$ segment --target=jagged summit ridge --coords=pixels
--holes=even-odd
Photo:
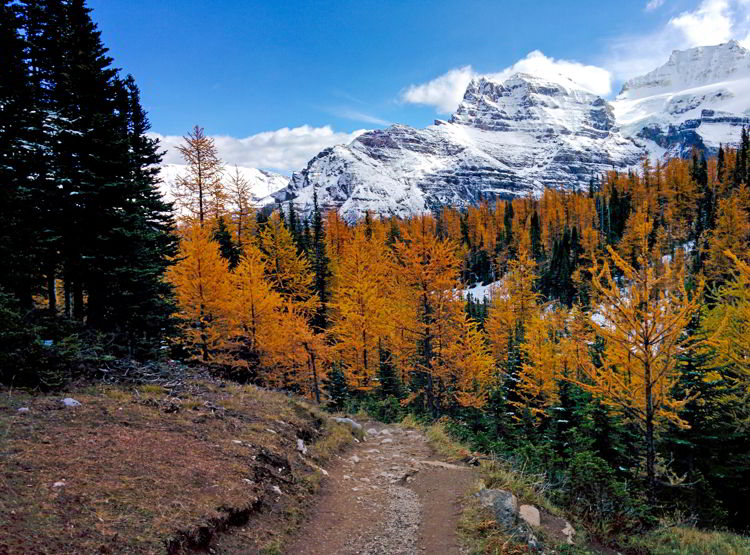
[[[569,87],[528,74],[518,73],[501,83],[485,78],[474,80],[469,84],[463,99],[457,110],[450,119],[451,123],[469,125],[480,129],[498,131],[517,131],[536,132],[541,128],[546,132],[559,133],[604,138],[615,125],[614,116],[611,109],[604,99],[580,89]]]
[[[695,147],[714,154],[720,144],[735,144],[739,139],[741,126],[750,124],[750,52],[734,40],[720,45],[700,47],[674,52],[665,64],[641,77],[626,82],[621,92],[613,103],[616,119],[624,135],[641,139],[651,154],[687,156]]]
[[[750,53],[735,40],[718,45],[697,47],[682,51],[678,50],[673,51],[668,61],[658,68],[642,76],[625,81],[618,99],[635,99],[653,95],[658,92],[662,93],[679,91],[727,81],[750,78]]]
[[[610,169],[624,170],[639,165],[644,156],[689,155],[695,147],[712,152],[721,144],[736,144],[742,125],[750,125],[750,53],[734,40],[724,44],[673,52],[665,64],[641,77],[628,80],[619,96],[611,103],[564,78],[552,80],[520,72],[500,81],[485,76],[471,81],[458,108],[448,121],[440,120],[422,130],[399,124],[363,134],[348,145],[341,145],[322,151],[301,171],[293,174],[288,187],[274,196],[281,202],[293,201],[303,212],[311,210],[313,191],[317,191],[321,206],[338,209],[349,221],[362,217],[366,211],[404,216],[449,204],[464,206],[484,197],[504,198],[539,192],[545,187],[585,188],[594,177]]]
[[[304,211],[310,210],[314,188],[322,206],[339,209],[343,216],[352,220],[363,216],[367,210],[383,214],[406,215],[450,204],[461,206],[476,202],[480,196],[509,197],[541,191],[546,186],[585,187],[595,175],[613,167],[623,169],[637,163],[641,150],[633,141],[617,135],[612,110],[605,100],[588,92],[525,74],[516,74],[501,83],[485,78],[475,80],[468,86],[462,102],[449,121],[440,121],[422,130],[398,124],[361,135],[350,144],[322,151],[300,172],[293,174],[288,188],[275,196],[282,201],[293,200]]]

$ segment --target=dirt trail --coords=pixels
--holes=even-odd
[[[364,429],[371,430],[366,439],[343,454],[328,468],[329,476],[324,483],[323,492],[309,519],[303,526],[295,541],[284,551],[288,555],[350,555],[411,555],[415,554],[450,555],[462,553],[456,533],[460,512],[460,500],[469,490],[476,475],[472,468],[444,463],[435,456],[422,432],[367,422]]]

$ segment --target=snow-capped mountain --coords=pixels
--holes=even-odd
[[[238,167],[241,176],[245,178],[250,185],[250,189],[253,203],[260,207],[276,201],[271,195],[279,191],[288,185],[289,181],[289,177],[281,174],[249,167]],[[162,182],[162,189],[165,195],[170,196],[170,191],[178,176],[185,172],[186,166],[179,164],[165,164],[160,169],[160,178]],[[224,176],[228,176],[234,173],[234,167],[226,167]]]
[[[381,214],[407,215],[449,204],[460,206],[474,202],[481,196],[509,197],[539,192],[545,187],[584,188],[594,176],[611,169],[625,169],[639,165],[643,156],[659,157],[668,154],[688,155],[694,146],[715,150],[720,143],[737,144],[741,126],[750,123],[750,53],[734,41],[721,45],[674,52],[666,64],[644,76],[628,81],[612,103],[586,91],[562,77],[554,82],[539,77],[518,73],[500,83],[484,77],[470,83],[458,108],[448,121],[439,120],[423,130],[397,124],[361,135],[352,142],[323,150],[301,171],[293,174],[288,187],[272,195],[281,202],[292,201],[303,213],[311,210],[314,190],[322,207],[337,208],[348,221],[362,217],[367,210]]]
[[[542,190],[545,186],[586,187],[593,176],[613,167],[623,169],[638,163],[642,149],[631,140],[617,134],[612,109],[604,99],[566,84],[554,83],[531,75],[517,74],[501,83],[482,78],[471,82],[458,109],[449,121],[438,121],[423,130],[397,125],[363,134],[348,145],[340,145],[322,151],[300,172],[293,174],[288,188],[273,196],[283,201],[292,200],[305,212],[311,208],[313,190],[317,191],[321,206],[338,208],[344,217],[351,220],[361,217],[367,211],[405,215],[449,204],[460,206],[475,202],[481,194],[508,197]]]
[[[689,155],[694,146],[714,154],[720,144],[736,144],[740,136],[741,126],[750,124],[750,52],[734,41],[719,45],[693,48],[683,51],[674,51],[667,63],[647,74],[627,81],[618,96],[612,103],[616,119],[623,135],[638,137],[647,141],[646,146],[652,153],[663,149],[670,155]]]

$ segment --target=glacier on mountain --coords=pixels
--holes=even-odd
[[[629,80],[624,84],[621,92],[612,103],[616,119],[623,135],[640,138],[645,141],[645,148],[651,152],[659,152],[660,147],[673,156],[686,156],[695,148],[706,150],[710,154],[715,153],[720,144],[737,144],[743,126],[750,124],[750,53],[734,40],[720,45],[693,48],[685,51],[674,51],[666,64],[643,76]]]

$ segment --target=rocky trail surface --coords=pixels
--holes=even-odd
[[[343,454],[330,465],[321,497],[296,538],[285,552],[289,555],[305,555],[356,554],[367,555],[462,554],[456,531],[461,511],[461,500],[468,492],[477,475],[471,467],[446,463],[437,457],[421,431],[374,423],[365,424],[366,438]]]

